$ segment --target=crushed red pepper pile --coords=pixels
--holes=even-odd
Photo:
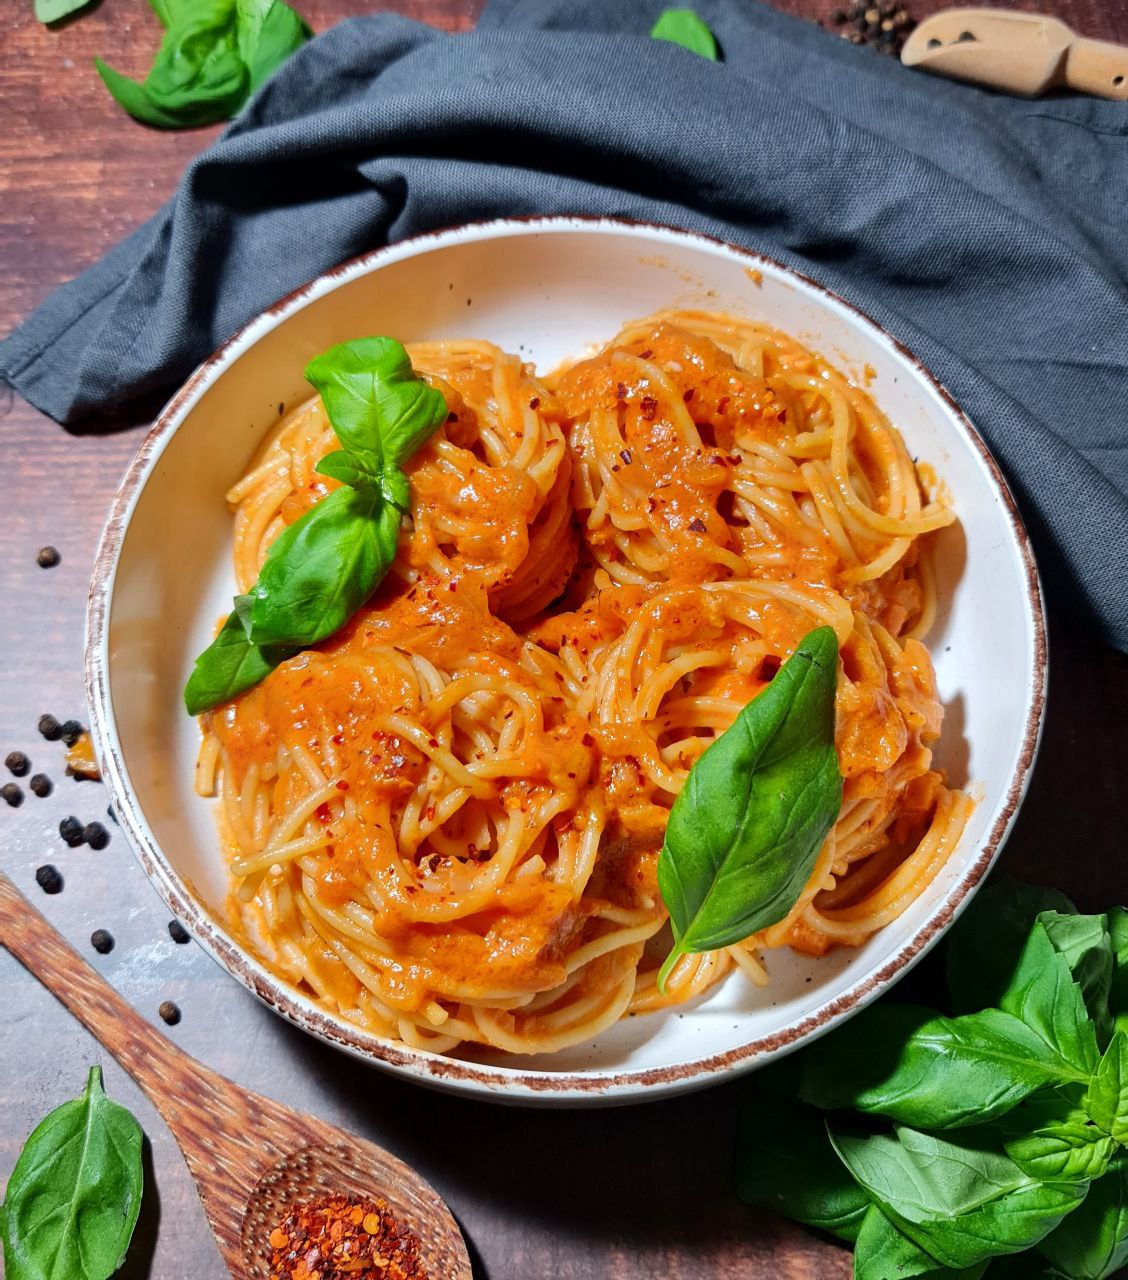
[[[294,1205],[270,1234],[271,1280],[431,1280],[420,1258],[420,1241],[414,1232],[399,1223],[384,1200],[357,1200],[334,1194],[305,1205]]]

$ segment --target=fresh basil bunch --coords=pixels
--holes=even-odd
[[[102,1089],[101,1067],[92,1067],[83,1095],[56,1108],[42,1120],[25,1143],[8,1183],[0,1217],[7,1280],[45,1280],[56,1277],[72,1280],[107,1280],[122,1264],[139,1214],[143,1187],[141,1126],[125,1108],[109,1100]]]
[[[357,339],[334,347],[308,364],[305,375],[322,397],[333,430],[344,447],[325,456],[315,469],[343,484],[285,530],[270,547],[257,580],[248,594],[236,598],[229,618],[211,645],[199,656],[184,692],[187,711],[195,716],[260,682],[278,663],[334,633],[368,600],[394,560],[402,516],[410,510],[410,484],[401,467],[446,418],[448,410],[442,394],[416,377],[404,347],[389,337]]]
[[[818,852],[841,808],[842,788],[834,742],[838,644],[834,629],[822,626],[807,634],[767,687],[743,708],[736,720],[696,761],[671,810],[658,864],[658,884],[671,920],[675,943],[658,976],[660,990],[674,964],[684,953],[711,950],[735,943],[787,916],[809,878]]]
[[[1104,1280],[1128,1262],[1128,910],[1118,907],[1102,915],[1081,915],[1057,892],[1003,883],[983,891],[953,929],[946,954],[952,1014],[886,1001],[863,1011],[841,1028],[768,1073],[769,1084],[743,1113],[737,1149],[736,1190],[747,1203],[772,1209],[853,1243],[855,1280],[898,1280],[902,1277],[1054,1277],[1060,1280]],[[1014,1257],[1034,1247],[1038,1256]]]
[[[159,127],[178,128],[214,123],[234,116],[251,94],[312,34],[302,18],[281,0],[149,0],[166,33],[145,82],[139,84],[109,67],[100,59],[95,59],[95,66],[112,95],[136,120]]]

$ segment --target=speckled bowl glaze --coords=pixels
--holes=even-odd
[[[1043,714],[1047,661],[1043,608],[1034,558],[1015,504],[983,441],[943,388],[907,350],[848,303],[779,264],[723,243],[673,229],[605,220],[555,218],[475,224],[405,241],[337,268],[291,295],[243,329],[197,371],[160,416],[125,477],[103,535],[90,594],[86,663],[94,737],[106,783],[141,864],[170,908],[223,968],[277,1012],[310,1033],[375,1065],[426,1084],[497,1100],[562,1105],[612,1104],[665,1096],[717,1082],[758,1066],[824,1032],[882,993],[942,935],[986,874],[1012,825],[1033,765]],[[593,1041],[550,1057],[438,1057],[362,1032],[275,977],[230,935],[223,916],[227,879],[210,803],[196,798],[191,785],[199,731],[180,703],[185,678],[232,594],[231,520],[223,497],[279,414],[310,395],[302,370],[312,355],[354,336],[387,332],[405,341],[460,336],[485,337],[547,369],[612,337],[624,322],[675,304],[754,316],[795,335],[843,368],[873,371],[871,392],[905,436],[910,452],[930,462],[954,501],[960,523],[940,534],[936,551],[941,609],[929,641],[947,714],[938,760],[955,782],[970,785],[979,800],[962,841],[927,893],[863,947],[815,961],[783,951],[769,956],[771,984],[760,991],[735,975],[706,998],[673,1011],[625,1020]]]

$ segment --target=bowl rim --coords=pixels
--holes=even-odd
[[[769,256],[691,229],[626,218],[570,214],[489,219],[430,231],[355,256],[294,289],[238,329],[196,369],[162,409],[131,462],[114,497],[99,543],[88,596],[85,648],[85,681],[94,747],[109,796],[135,856],[169,909],[221,967],[268,1007],[302,1030],[372,1065],[430,1086],[506,1102],[590,1105],[650,1100],[714,1084],[757,1067],[823,1034],[871,1002],[926,953],[961,912],[994,863],[1014,823],[1034,767],[1044,722],[1049,656],[1043,592],[1032,546],[1014,497],[988,446],[947,389],[913,352],[859,307],[804,273]],[[166,858],[148,824],[132,786],[117,732],[109,679],[109,618],[119,558],[134,509],[164,449],[198,399],[245,350],[316,298],[394,262],[457,244],[522,235],[605,232],[654,237],[680,246],[726,252],[754,269],[764,267],[845,310],[864,331],[899,354],[944,404],[955,427],[978,454],[1008,522],[1024,575],[1024,599],[1032,648],[1031,694],[1023,728],[1021,749],[999,813],[980,851],[928,917],[876,971],[858,977],[845,992],[788,1026],[731,1049],[701,1058],[641,1069],[546,1072],[450,1058],[381,1038],[323,1010],[241,947],[195,896]]]

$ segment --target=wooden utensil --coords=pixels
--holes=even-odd
[[[418,1235],[427,1272],[436,1280],[470,1280],[471,1268],[466,1247],[455,1221],[440,1197],[419,1175],[381,1148],[328,1124],[239,1087],[176,1048],[100,978],[0,872],[0,943],[80,1020],[142,1088],[171,1129],[187,1162],[226,1265],[238,1280],[269,1280],[269,1232],[284,1218],[290,1205],[312,1201],[319,1192],[335,1192],[366,1199],[383,1198],[399,1221]]]
[[[900,56],[903,64],[952,78],[974,82],[1022,96],[1034,97],[1054,88],[1066,87],[1108,99],[1128,100],[1128,47],[1077,36],[1062,20],[1027,13],[977,8],[959,8],[939,12],[924,19],[907,39]]]

